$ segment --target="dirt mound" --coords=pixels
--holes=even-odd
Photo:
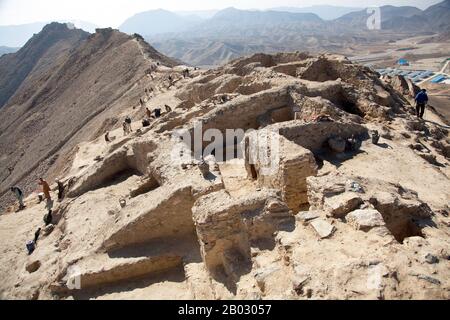
[[[449,258],[448,207],[450,184],[447,157],[449,133],[438,117],[430,111],[425,121],[415,119],[414,109],[403,95],[409,87],[401,79],[398,86],[378,79],[378,74],[336,55],[311,56],[303,53],[273,55],[260,54],[238,60],[219,68],[205,71],[192,70],[183,77],[184,67],[163,68],[172,79],[151,80],[162,76],[155,72],[141,80],[138,65],[126,80],[108,68],[103,74],[137,86],[136,93],[145,98],[145,107],[163,107],[162,116],[143,128],[139,120],[146,117],[144,107],[136,109],[123,96],[113,108],[116,114],[134,114],[131,134],[123,135],[121,128],[111,130],[109,143],[102,136],[78,144],[70,169],[63,174],[67,187],[66,198],[54,207],[54,228],[41,237],[33,254],[27,257],[23,245],[41,224],[44,204],[36,204],[36,193],[27,198],[25,212],[0,216],[0,235],[10,240],[0,239],[2,281],[0,288],[2,298],[69,299],[233,299],[448,299],[449,273],[447,262]],[[90,42],[103,43],[106,37],[118,38],[118,49],[134,40],[110,30],[91,36]],[[92,55],[87,69],[106,56]],[[104,128],[115,121],[106,118],[98,125]],[[231,129],[241,133],[223,141]],[[204,137],[199,142],[188,139],[197,135]]]

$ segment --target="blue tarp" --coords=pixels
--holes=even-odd
[[[437,76],[430,81],[433,83],[437,83],[441,82],[447,78],[443,75],[439,75]]]

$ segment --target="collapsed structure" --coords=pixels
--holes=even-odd
[[[53,231],[40,240],[34,255],[7,262],[11,269],[1,286],[2,297],[43,299],[138,298],[169,298],[224,299],[236,297],[246,299],[270,298],[274,299],[449,298],[449,245],[448,216],[450,193],[447,165],[449,158],[448,130],[442,125],[416,120],[405,93],[382,80],[370,69],[352,64],[344,57],[332,55],[312,56],[298,52],[273,55],[260,54],[237,60],[217,69],[197,73],[193,79],[179,81],[172,89],[162,89],[145,102],[149,105],[171,104],[173,111],[129,136],[122,137],[119,129],[110,133],[118,138],[107,144],[101,137],[80,146],[69,174],[64,180],[69,186],[67,198],[55,207],[56,223]],[[211,129],[215,137],[226,136],[226,130],[240,130],[248,132],[239,139],[225,140],[210,151]],[[198,146],[172,137],[181,130],[193,137],[197,129],[204,138]],[[277,141],[264,146],[269,162],[255,155],[255,142]],[[40,205],[33,205],[34,197],[29,197],[26,215],[39,215]],[[371,129],[380,131],[383,142],[375,146],[369,139]],[[218,161],[223,155],[236,154],[240,149],[243,158]]]

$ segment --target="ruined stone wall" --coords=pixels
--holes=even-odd
[[[297,122],[292,121],[273,125],[271,128],[278,129],[280,134],[287,138],[289,140],[305,148],[310,150],[314,153],[320,152],[323,147],[325,142],[331,137],[338,136],[346,139],[350,138],[354,135],[360,136],[363,140],[368,137],[368,129],[361,125],[352,123],[330,122],[316,122],[300,124]]]
[[[157,148],[156,144],[153,142],[151,138],[146,138],[148,139],[138,141],[132,145],[132,149],[133,155],[129,160],[129,164],[138,171],[146,175],[149,165],[148,154],[153,151]]]
[[[250,128],[257,129],[258,125],[256,119],[259,115],[263,114],[269,110],[279,108],[287,105],[287,93],[286,89],[275,88],[254,94],[250,96],[235,100],[223,106],[218,108],[205,116],[208,120],[203,126],[204,130],[211,128],[216,128],[222,131],[229,128],[237,128],[248,129]],[[237,113],[239,113],[240,117],[236,117]]]
[[[175,190],[166,198],[159,201],[155,199],[153,207],[148,209],[145,213],[140,212],[139,215],[123,227],[117,230],[109,237],[104,246],[108,250],[112,250],[134,244],[141,244],[153,240],[162,239],[166,237],[175,238],[182,238],[194,232],[194,225],[192,219],[192,213],[191,209],[194,203],[194,199],[192,195],[190,186]],[[174,186],[168,186],[159,193],[163,194],[167,194],[169,189],[174,189]],[[142,209],[136,208],[137,212]]]
[[[250,259],[250,253],[251,241],[263,237],[271,238],[274,230],[278,228],[279,222],[289,217],[289,210],[283,203],[278,200],[278,196],[274,190],[267,190],[259,192],[242,199],[234,199],[224,190],[222,190],[199,198],[192,209],[197,233],[199,240],[203,259],[208,269],[213,271],[221,267],[227,269],[227,255],[231,252],[238,252],[240,256],[246,259]]]
[[[127,156],[127,149],[121,148],[106,158],[101,162],[97,163],[89,169],[88,173],[81,177],[70,190],[67,194],[70,197],[75,197],[80,195],[91,190],[93,190],[99,187],[103,184],[109,179],[111,179],[120,172],[126,170],[129,166]]]
[[[249,155],[254,163],[254,167],[257,173],[257,179],[260,186],[270,188],[281,190],[282,200],[285,201],[289,208],[295,212],[298,212],[302,206],[308,205],[306,177],[315,176],[318,169],[312,152],[288,140],[284,137],[273,132],[263,130],[248,135],[250,143],[257,143],[255,136],[268,142],[268,134],[278,146],[271,143],[268,144],[269,154],[274,155],[272,171],[266,163],[262,163],[256,154]],[[250,163],[246,163],[247,170],[250,178],[252,178]],[[245,139],[242,146],[245,150]],[[250,145],[250,151],[254,149]],[[279,159],[276,159],[278,153]],[[266,169],[261,169],[266,166]]]

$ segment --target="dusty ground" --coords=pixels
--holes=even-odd
[[[350,56],[351,60],[360,63],[370,63],[379,68],[394,67],[398,67],[397,61],[401,58],[405,58],[409,60],[412,65],[401,68],[409,69],[441,71],[443,61],[449,58],[450,46],[447,40],[438,38],[432,35],[428,36],[421,36],[404,39],[387,43],[374,43],[363,46],[356,46],[353,53]]]
[[[178,76],[174,86],[168,87],[163,79],[141,84],[157,86],[152,98],[140,93],[149,109],[169,104],[173,109],[146,129],[140,126],[145,110],[125,105],[118,116],[132,115],[134,134],[124,137],[119,123],[109,132],[114,142],[106,143],[102,136],[79,144],[70,169],[64,176],[64,183],[72,182],[63,202],[55,204],[54,229],[47,235],[41,234],[36,251],[28,257],[24,245],[41,225],[45,210],[32,193],[26,200],[27,209],[18,213],[11,209],[0,217],[0,272],[1,276],[0,295],[2,299],[368,299],[450,299],[449,221],[450,189],[448,126],[435,113],[427,112],[424,121],[417,120],[407,99],[389,84],[378,79],[376,74],[339,56],[312,57],[301,53],[273,55],[257,55],[236,61],[215,70],[197,71],[189,79],[182,79],[177,68],[170,70]],[[274,172],[264,176],[262,161],[250,166],[247,158],[219,164],[209,156],[207,171],[197,159],[179,163],[172,153],[178,146],[186,154],[192,153],[190,148],[171,139],[175,129],[195,130],[195,120],[202,119],[204,128],[230,128],[256,129],[256,134],[265,135],[263,128],[278,129],[272,134],[280,139],[280,160]],[[372,130],[378,130],[382,138],[377,145],[371,143]],[[73,279],[81,279],[80,291],[67,286]],[[361,143],[361,147],[347,147],[353,138]]]

